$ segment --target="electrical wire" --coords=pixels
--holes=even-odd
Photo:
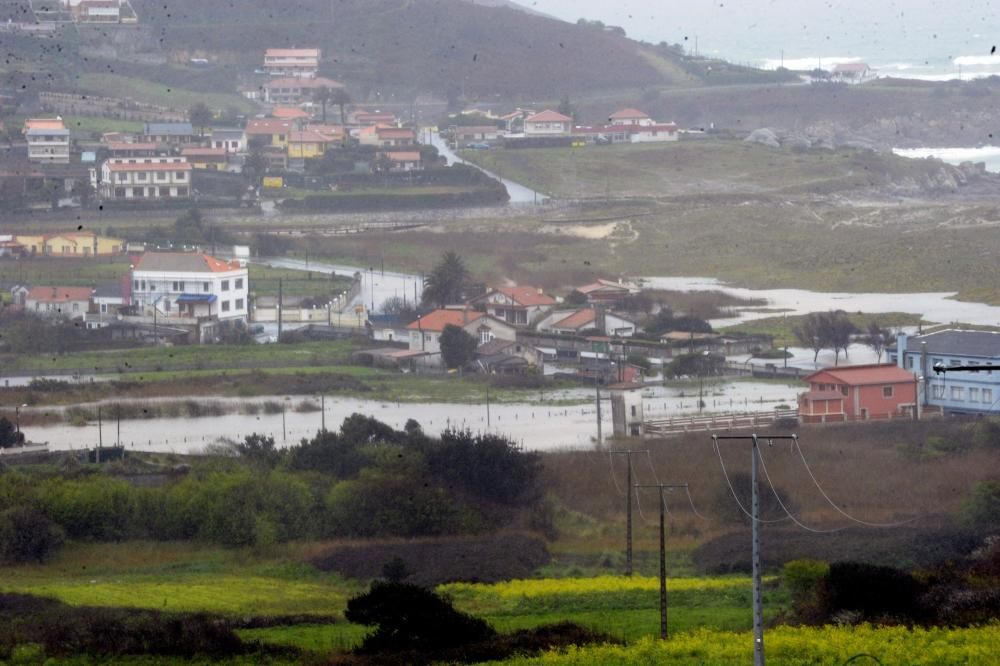
[[[695,507],[691,493],[689,487],[685,486],[685,490],[688,498],[691,509],[694,515],[700,519],[705,520],[707,519],[699,513]]]
[[[804,524],[794,517],[784,504],[768,473],[765,460],[758,446],[756,453],[758,455],[763,472],[772,492],[781,508],[792,521],[794,523],[801,528],[809,532],[822,534],[839,532],[848,528],[846,526],[832,529],[821,529],[813,528]]]
[[[613,456],[614,454],[609,451],[608,455],[609,461],[609,466],[611,477],[614,483],[614,485],[619,495],[624,495],[621,486],[618,482],[614,471]]]
[[[633,489],[635,495],[637,508],[641,519],[647,525],[653,524],[653,522],[646,518],[642,509],[639,488],[640,483],[633,467],[632,470],[634,482]],[[631,467],[631,459],[629,456],[629,464]]]
[[[760,523],[775,523],[784,521],[788,519],[787,517],[772,519],[762,519],[756,518],[749,512],[746,509],[740,501],[737,495],[726,470],[721,452],[721,448],[718,446],[717,442],[713,437],[713,447],[717,452],[722,470],[728,486],[737,505],[744,514],[753,521]]]
[[[793,439],[793,446],[797,451],[802,462],[806,469],[809,476],[816,487],[827,502],[839,513],[846,518],[856,523],[870,527],[883,528],[897,527],[911,523],[917,520],[917,516],[903,521],[887,523],[880,523],[865,521],[857,518],[846,512],[836,505],[823,489],[813,473],[805,457],[797,438]]]
[[[654,478],[657,485],[660,485],[660,481],[653,465],[649,449],[645,451],[648,463]]]

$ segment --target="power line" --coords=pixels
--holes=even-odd
[[[917,516],[903,521],[888,523],[880,523],[865,521],[857,518],[846,512],[836,505],[823,489],[816,478],[804,456],[797,438],[793,442],[793,446],[797,451],[805,467],[810,478],[820,493],[829,504],[839,513],[848,519],[856,523],[870,527],[883,528],[896,527],[911,523],[917,520]]]
[[[689,488],[685,488],[686,493],[689,500],[690,507],[694,515],[700,519],[705,520],[707,519],[699,513],[695,507],[692,496],[690,492]]]
[[[744,506],[741,502],[731,482],[724,463],[720,448],[717,442],[717,437],[713,435],[713,445],[718,455],[723,473],[729,488],[737,505],[744,514],[753,521],[757,523],[774,523],[786,521],[788,517],[784,517],[773,519],[765,519],[755,518]]]
[[[801,528],[807,531],[820,534],[833,533],[843,531],[847,527],[842,527],[830,529],[819,529],[810,527],[804,524],[794,517],[794,515],[787,509],[769,475],[762,453],[758,452],[761,465],[763,472],[772,492],[781,508],[792,522]]]

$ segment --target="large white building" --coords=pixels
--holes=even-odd
[[[109,158],[102,166],[100,183],[95,187],[102,197],[109,199],[147,199],[186,198],[191,195],[191,181],[192,165],[183,157],[139,157],[135,158]]]
[[[28,158],[30,162],[46,164],[70,164],[70,132],[66,128],[61,117],[43,119],[29,119],[25,121],[23,132],[25,136],[28,148]]]
[[[264,70],[272,76],[309,77],[315,76],[318,70],[321,57],[321,49],[309,48],[271,48],[266,50],[264,60]]]
[[[222,322],[237,321],[247,322],[249,309],[248,297],[249,289],[248,269],[237,262],[224,261],[203,253],[159,252],[146,252],[134,263],[131,275],[131,304],[141,308],[144,315],[154,313],[160,317],[193,319],[216,318]]]

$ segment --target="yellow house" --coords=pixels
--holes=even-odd
[[[84,231],[69,232],[52,234],[27,234],[15,236],[15,240],[22,245],[29,254],[34,255],[76,258],[94,256],[108,256],[122,253],[125,248],[125,240],[101,236],[94,232]]]
[[[245,131],[248,141],[262,140],[265,145],[284,148],[288,145],[289,135],[300,128],[297,121],[268,118],[250,120],[247,125]]]
[[[294,131],[290,133],[288,144],[288,157],[293,159],[298,158],[303,159],[321,157],[325,152],[329,144],[334,143],[336,140],[332,137],[314,131],[306,130],[304,131]]]
[[[227,151],[223,148],[214,148],[195,147],[182,149],[181,155],[187,159],[194,169],[220,170],[225,170],[228,162]]]

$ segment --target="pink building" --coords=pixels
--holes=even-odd
[[[916,397],[916,384],[915,375],[894,365],[884,364],[835,367],[823,369],[804,378],[811,390],[799,395],[799,419],[806,423],[902,418],[912,418]]]

